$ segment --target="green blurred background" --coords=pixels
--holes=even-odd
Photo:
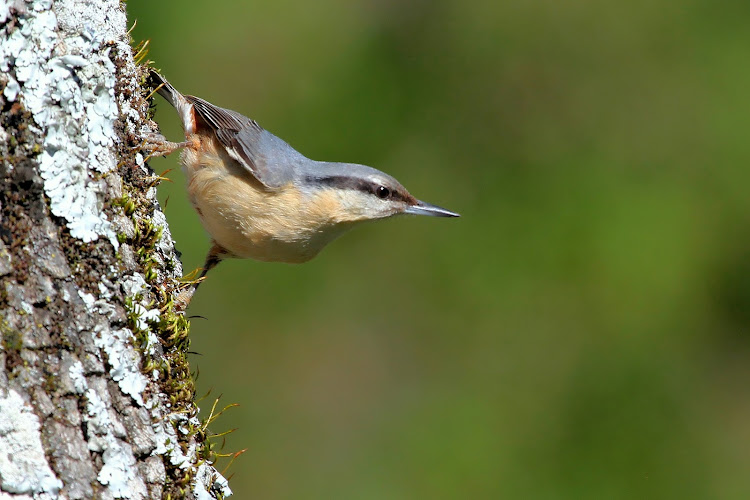
[[[249,449],[231,468],[237,498],[342,500],[504,498],[563,499],[750,499],[750,169],[750,64],[750,3],[743,1],[474,1],[159,1],[128,1],[135,40],[151,39],[150,57],[178,89],[245,113],[313,159],[365,163],[393,174],[418,197],[462,213],[461,220],[403,217],[353,230],[305,266],[236,261],[222,263],[198,292],[188,313],[207,317],[192,321],[193,367],[200,369],[199,392],[214,391],[202,404],[204,417],[215,394],[240,405],[213,425],[216,432],[239,426],[224,450]],[[210,243],[184,196],[184,178],[174,157],[151,162],[156,172],[176,168],[158,190],[187,272],[200,266]],[[161,100],[156,118],[171,139],[181,138],[176,113]]]

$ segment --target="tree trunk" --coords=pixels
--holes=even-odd
[[[0,0],[0,309],[0,498],[220,498],[231,493],[225,480],[209,464],[212,457],[204,426],[197,418],[193,381],[187,361],[189,323],[174,305],[182,271],[166,222],[155,196],[156,177],[146,165],[140,149],[143,131],[152,130],[145,90],[140,87],[144,72],[133,60],[123,5],[117,0]]]

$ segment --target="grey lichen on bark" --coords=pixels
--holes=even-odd
[[[0,0],[0,281],[0,498],[218,498],[230,494],[226,481],[211,467],[205,427],[197,418],[193,380],[187,362],[189,323],[174,305],[182,271],[166,221],[155,197],[157,178],[147,166],[141,147],[144,133],[152,131],[143,70],[134,62],[123,4],[117,0]]]

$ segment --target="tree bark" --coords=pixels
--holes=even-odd
[[[155,129],[148,115],[147,90],[140,87],[145,71],[134,62],[123,5],[117,0],[0,0],[0,293],[0,498],[218,498],[231,494],[225,479],[213,470],[205,425],[197,419],[193,380],[187,361],[189,323],[174,305],[182,271],[165,218],[155,197],[156,177],[144,161],[142,133]]]

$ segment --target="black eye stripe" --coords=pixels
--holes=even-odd
[[[345,176],[332,176],[328,177],[307,177],[306,182],[313,184],[321,184],[340,189],[351,189],[360,191],[377,196],[383,199],[388,198],[396,200],[405,201],[406,197],[398,191],[387,187],[381,184]],[[382,187],[388,190],[388,195],[384,197],[378,196],[378,190]]]

